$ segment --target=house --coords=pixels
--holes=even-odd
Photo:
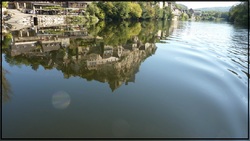
[[[22,54],[26,54],[34,52],[41,52],[41,48],[37,47],[37,42],[35,41],[31,41],[33,42],[16,42],[11,45],[11,56],[16,56]]]
[[[99,61],[100,60],[102,59],[100,55],[98,54],[93,53],[89,55],[88,54],[88,58],[86,62],[87,62],[87,67],[89,70],[96,69]]]
[[[113,56],[113,47],[108,45],[105,45],[103,51],[102,57],[104,58],[108,58],[112,56]]]
[[[61,8],[66,5],[62,2],[42,1],[12,1],[14,2],[9,2],[8,5],[9,9],[20,9],[22,12],[32,14],[45,14],[54,15],[60,13],[62,9],[60,9],[61,6]],[[48,8],[50,7],[59,7],[57,8]]]
[[[61,45],[61,42],[59,41],[55,42],[57,41],[41,41],[42,47],[43,52],[50,52],[51,51],[60,49]]]
[[[54,15],[59,14],[62,10],[62,9],[61,5],[55,3],[51,3],[37,2],[31,2],[31,3],[30,7],[28,7],[30,11],[31,9],[30,13],[50,15]],[[57,8],[49,8],[51,7],[59,7]]]
[[[123,52],[123,47],[121,46],[119,46],[115,48],[114,49],[113,55],[119,58],[120,57],[122,56]]]
[[[88,4],[92,3],[91,2],[83,1],[68,1],[67,4],[67,8],[72,8],[85,9],[87,8]]]

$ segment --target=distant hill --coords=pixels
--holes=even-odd
[[[231,6],[227,7],[214,7],[202,8],[198,8],[194,10],[208,11],[215,11],[224,12],[228,12],[231,7]]]

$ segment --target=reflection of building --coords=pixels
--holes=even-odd
[[[119,58],[120,57],[122,56],[123,52],[123,47],[121,46],[119,46],[115,48],[114,49],[113,55]]]
[[[36,45],[37,42],[33,42],[35,41],[31,42],[23,42],[15,43],[12,45],[11,46],[11,56],[14,56],[27,53],[41,52],[41,48],[37,47],[37,43]]]
[[[45,35],[41,35],[37,36],[37,33],[33,30],[25,29],[27,30],[23,29],[21,30],[12,32],[13,37],[13,41],[11,47],[11,55],[14,56],[22,54],[33,54],[38,52],[42,53],[49,52],[55,50],[57,50],[62,47],[66,47],[69,46],[70,42],[69,38],[62,37],[60,38],[54,35],[55,36]]]
[[[128,82],[135,82],[135,75],[138,71],[140,65],[144,60],[155,52],[156,48],[152,40],[140,40],[138,36],[134,36],[130,39],[128,39],[128,43],[114,46],[112,45],[104,45],[105,42],[101,39],[97,40],[93,37],[89,36],[85,38],[88,32],[84,29],[79,27],[66,27],[57,28],[39,27],[38,31],[30,30],[23,30],[20,32],[15,32],[14,41],[11,48],[12,54],[24,54],[17,57],[28,57],[20,60],[32,60],[33,66],[41,65],[45,68],[48,69],[56,68],[62,72],[66,78],[73,76],[78,76],[88,80],[96,80],[100,82],[107,82],[112,90],[113,91],[123,84],[128,84]],[[87,33],[84,35],[82,34],[74,36],[65,34],[70,32],[73,28],[80,31],[77,33]],[[28,58],[31,54],[32,54],[32,59]]]
[[[42,48],[43,52],[49,52],[54,50],[58,50],[61,46],[61,42],[59,41],[41,41]]]
[[[19,9],[24,12],[26,13],[35,14],[51,15],[62,14],[67,14],[73,12],[73,13],[77,11],[77,13],[83,12],[84,13],[89,3],[91,3],[92,2],[80,1],[70,1],[66,2],[54,1],[11,1],[8,3],[8,7],[11,9]]]
[[[107,58],[103,58],[98,54],[91,54],[88,56],[87,63],[87,67],[89,70],[93,69],[97,69],[98,65],[101,65],[114,62],[119,60],[117,59],[119,58],[111,56]]]
[[[103,50],[103,54],[102,57],[104,58],[108,58],[112,56],[113,54],[113,47],[111,46],[105,45]]]

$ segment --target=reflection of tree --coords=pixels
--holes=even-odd
[[[9,73],[8,71],[2,68],[2,101],[5,102],[10,100],[11,96],[11,87],[6,77],[6,74]]]
[[[68,78],[72,76],[78,76],[89,81],[94,80],[101,82],[108,83],[113,91],[123,84],[135,81],[135,74],[137,73],[142,62],[156,52],[155,42],[159,41],[159,37],[163,38],[169,35],[170,23],[168,22],[143,22],[129,23],[124,21],[119,24],[103,23],[99,23],[88,28],[89,32],[94,39],[81,38],[81,36],[69,38],[70,45],[67,47],[61,47],[54,50],[51,46],[51,51],[41,52],[37,55],[36,52],[28,51],[15,56],[11,57],[10,53],[7,53],[5,59],[11,65],[22,65],[31,66],[32,70],[37,70],[40,65],[46,69],[51,69],[55,68],[63,73],[65,78]],[[102,37],[97,40],[97,36]]]
[[[11,42],[12,36],[12,34],[11,33],[7,33],[2,36],[4,36],[4,40],[2,41],[1,39],[2,45],[2,49],[4,49],[8,48]]]
[[[131,37],[139,34],[141,30],[141,23],[135,23],[121,22],[123,23],[115,24],[107,24],[107,25],[99,34],[100,37],[101,35],[104,39],[104,44],[113,45],[117,45],[126,44],[128,39],[132,38]]]

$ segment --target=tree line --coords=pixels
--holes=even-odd
[[[87,11],[89,14],[97,17],[101,20],[126,20],[131,19],[129,20],[149,19],[171,19],[172,17],[172,13],[170,8],[168,7],[162,6],[165,8],[160,8],[158,2],[93,2],[88,6]]]
[[[248,25],[249,17],[248,8],[250,8],[250,7],[247,1],[245,2],[241,2],[240,4],[233,6],[229,9],[229,12],[211,11],[202,11],[202,12],[201,16],[197,16],[196,19],[197,20],[206,20],[210,21],[219,20],[223,20],[228,21],[237,25],[241,25],[246,26]]]
[[[245,25],[247,26],[249,21],[249,17],[248,8],[250,8],[250,6],[246,0],[245,2],[241,2],[241,3],[235,6],[232,6],[229,11],[229,21],[235,23],[233,24]]]
[[[202,11],[202,12],[201,16],[197,16],[196,19],[197,20],[203,20],[210,21],[219,20],[223,20],[228,21],[229,17],[229,16],[228,12],[212,11]]]

